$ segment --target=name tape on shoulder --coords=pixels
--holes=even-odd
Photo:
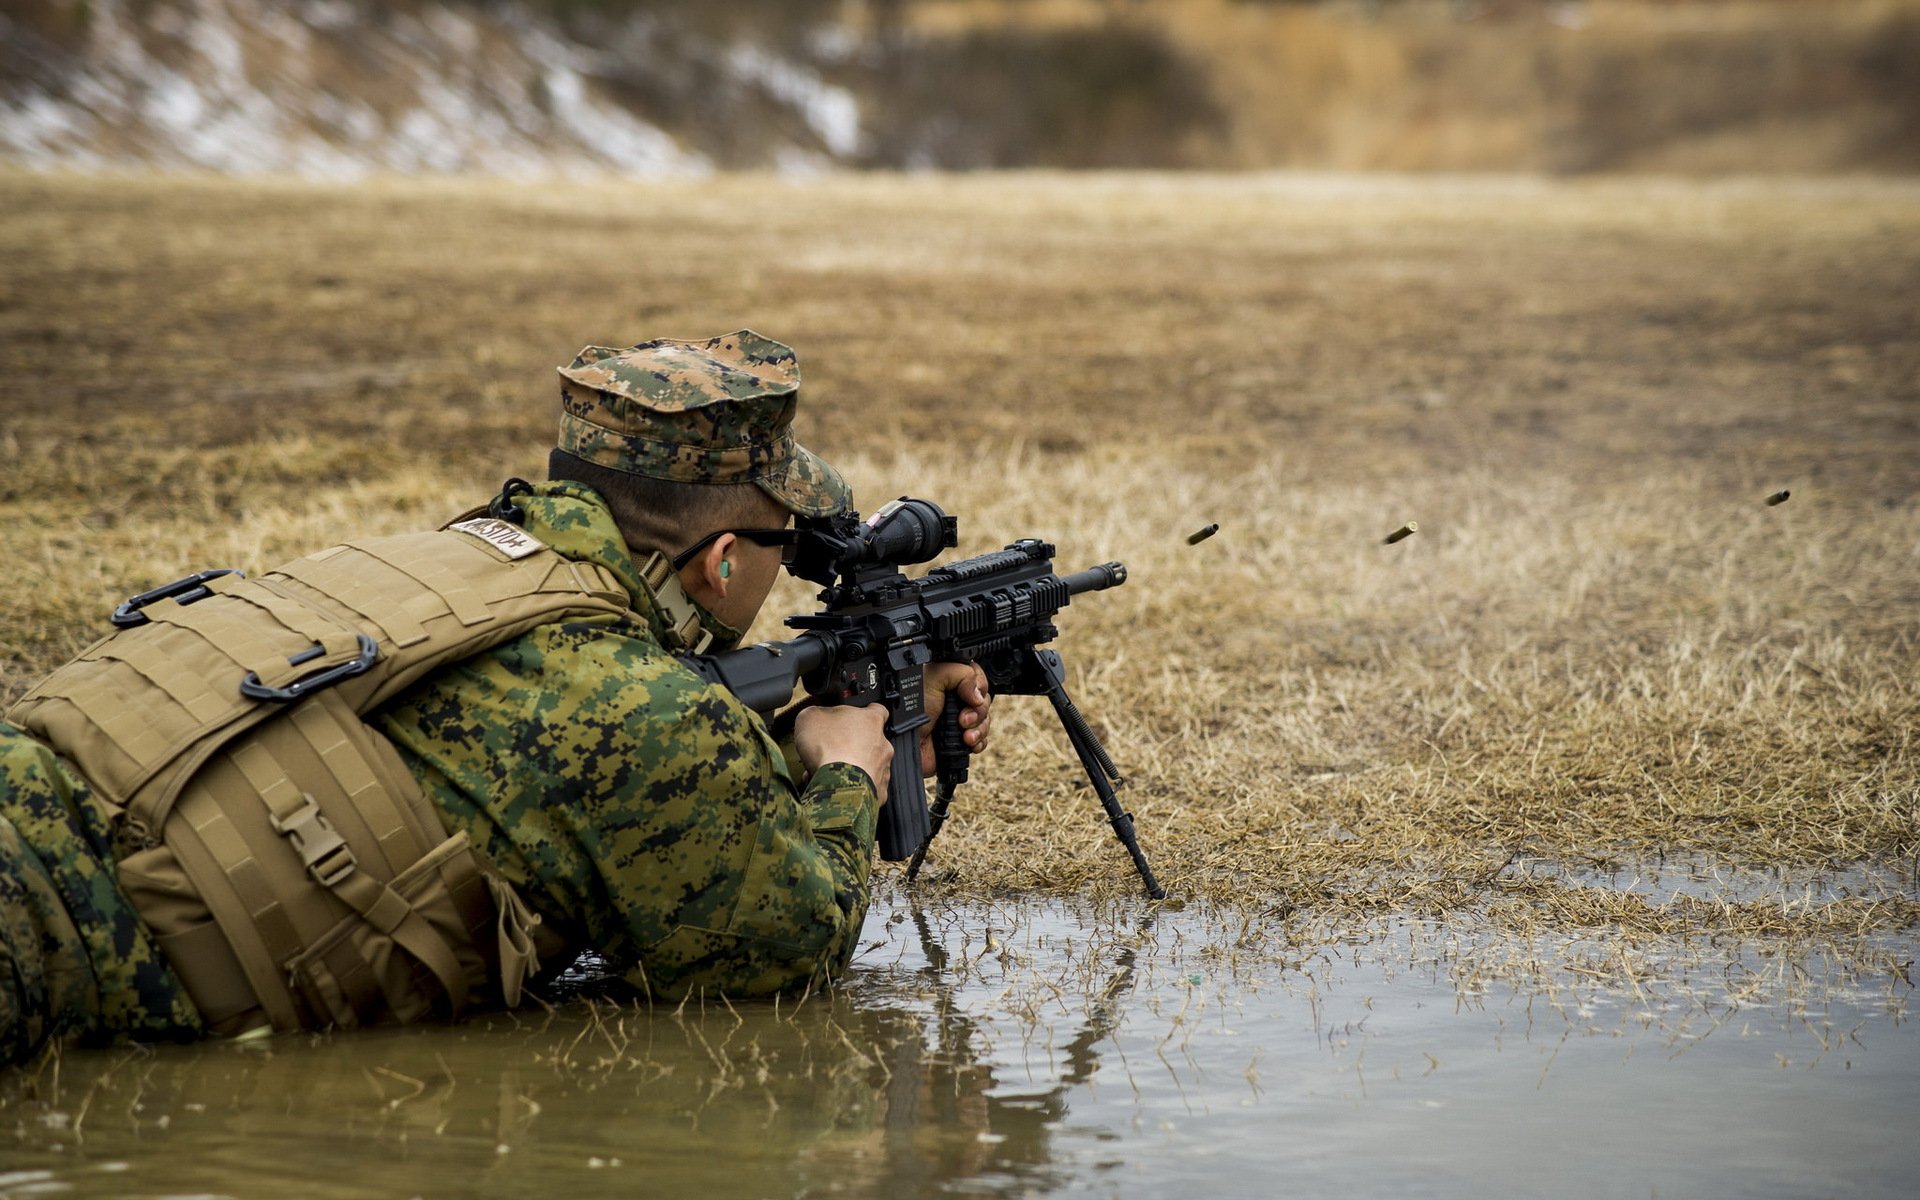
[[[449,528],[475,537],[491,545],[515,560],[529,556],[546,548],[545,544],[509,522],[491,518],[478,518],[454,523]]]

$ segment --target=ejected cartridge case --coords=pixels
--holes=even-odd
[[[1189,545],[1196,545],[1217,533],[1219,529],[1218,523],[1211,523],[1188,536],[1186,540]]]
[[[1786,489],[1782,489],[1770,495],[1766,499],[1767,506],[1776,506],[1786,501],[1790,496],[1790,490]]]
[[[1408,537],[1417,532],[1418,528],[1417,522],[1409,521],[1404,525],[1388,535],[1384,540],[1384,544],[1394,544]]]

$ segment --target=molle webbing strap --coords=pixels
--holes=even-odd
[[[277,666],[285,666],[287,658],[315,640],[276,623],[266,624],[233,619],[229,605],[217,602],[204,602],[198,605],[156,604],[146,614],[152,624],[184,630],[200,636],[210,649],[227,660],[236,679],[251,671],[272,671]]]
[[[143,673],[119,659],[120,641],[108,638],[86,656],[55,673],[6,714],[6,719],[25,729],[75,764],[104,801],[119,809],[129,809],[140,796],[147,798],[131,825],[154,830],[184,779],[227,739],[265,715],[257,702],[243,698],[236,688],[225,712],[202,721]],[[177,629],[158,632],[198,644],[201,660],[213,653],[197,637]],[[182,670],[190,679],[201,676]]]
[[[257,873],[239,870],[252,859],[239,835],[204,782],[197,778],[181,792],[168,823],[166,843],[198,890],[201,898],[227,941],[253,995],[276,1029],[298,1029],[302,1023],[281,965],[299,949],[298,941],[270,893],[257,886]],[[197,981],[213,967],[226,968],[234,964],[175,959],[174,968],[204,1011],[205,995],[230,993],[233,989],[222,975],[216,986],[203,986]]]
[[[394,803],[403,785],[408,796],[419,792],[411,777],[400,779],[379,770],[372,758],[375,743],[366,726],[341,705],[324,703],[325,693],[313,703],[298,707],[286,721],[313,752],[328,778],[339,785],[348,811],[365,821],[369,838],[378,845],[391,873],[397,874],[445,836],[436,821],[429,832],[406,807]]]
[[[383,581],[368,577],[361,569],[362,558],[344,545],[285,566],[262,581],[267,585],[299,596],[329,599],[384,633],[384,639],[398,649],[410,648],[430,637],[422,622],[428,614],[415,615],[408,603],[418,597],[410,591],[383,586]]]
[[[493,615],[480,595],[447,565],[428,555],[403,556],[374,543],[356,547],[361,553],[408,578],[428,592],[438,597],[464,626],[471,626],[493,619]]]
[[[292,631],[312,643],[318,644],[337,634],[344,623],[338,615],[321,611],[291,598],[280,596],[260,580],[250,580],[238,574],[216,578],[207,585],[210,590],[221,595],[235,598],[264,612],[272,623]]]
[[[135,694],[127,675],[138,675],[122,663],[103,662],[103,668],[76,679],[62,692],[48,691],[49,700],[66,700],[76,709],[89,716],[92,729],[107,739],[138,770],[140,765],[166,755],[171,747],[168,726],[157,720],[152,712],[125,702],[127,696]],[[78,757],[64,747],[57,747],[70,758]]]
[[[301,629],[290,628],[276,619],[270,623],[251,620],[245,602],[236,603],[232,593],[191,605],[153,605],[147,610],[151,622],[195,631],[234,664],[231,677],[235,682],[252,672],[265,687],[279,687],[323,665],[351,658],[358,652],[357,631],[340,621],[309,610],[301,619]],[[316,645],[322,647],[323,653],[316,662],[298,663],[293,661]]]
[[[210,589],[264,615],[267,623],[291,630],[305,640],[306,645],[328,646],[327,658],[334,658],[352,642],[357,650],[357,627],[341,615],[327,613],[297,599],[280,593],[266,580],[244,580],[238,576],[226,576],[211,582]],[[259,621],[254,613],[227,606],[222,607],[229,619]],[[294,675],[310,670],[312,666],[302,666]]]
[[[158,638],[143,639],[121,639],[110,642],[101,649],[99,658],[120,662],[137,672],[148,684],[163,691],[198,724],[210,723],[231,715],[237,706],[235,700],[218,695],[203,678],[173,670],[174,660]],[[169,628],[161,636],[187,636]]]

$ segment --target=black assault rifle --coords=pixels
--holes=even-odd
[[[863,521],[854,513],[799,521],[800,540],[788,570],[822,586],[822,612],[787,618],[786,625],[806,631],[792,640],[762,643],[717,655],[682,656],[694,671],[734,692],[749,708],[768,716],[789,702],[798,683],[820,703],[887,706],[893,753],[887,803],[880,813],[879,842],[882,859],[912,859],[907,876],[912,879],[947,815],[954,791],[969,775],[957,703],[945,706],[934,733],[938,791],[929,811],[918,746],[920,731],[928,722],[922,691],[925,666],[932,662],[975,662],[986,672],[991,692],[1001,695],[1045,695],[1053,705],[1118,837],[1154,899],[1165,897],[1138,844],[1131,816],[1119,805],[1113,786],[1122,776],[1068,695],[1060,655],[1038,647],[1058,637],[1052,619],[1076,594],[1118,586],[1127,579],[1124,565],[1114,561],[1065,576],[1054,575],[1054,546],[1032,538],[907,579],[899,567],[928,561],[957,543],[956,520],[929,501],[901,497]]]

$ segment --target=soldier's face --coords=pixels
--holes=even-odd
[[[728,557],[735,564],[729,579],[728,594],[712,608],[716,616],[735,629],[744,630],[750,626],[772,590],[780,574],[782,550],[777,546],[761,546],[739,538],[730,549]]]
[[[728,530],[684,569],[680,575],[690,595],[707,607],[720,621],[740,631],[749,627],[770,594],[782,570],[783,546],[762,544],[751,536],[737,536]],[[791,526],[791,512],[770,497],[756,491],[757,504],[727,512],[725,517],[733,530],[785,530]]]

